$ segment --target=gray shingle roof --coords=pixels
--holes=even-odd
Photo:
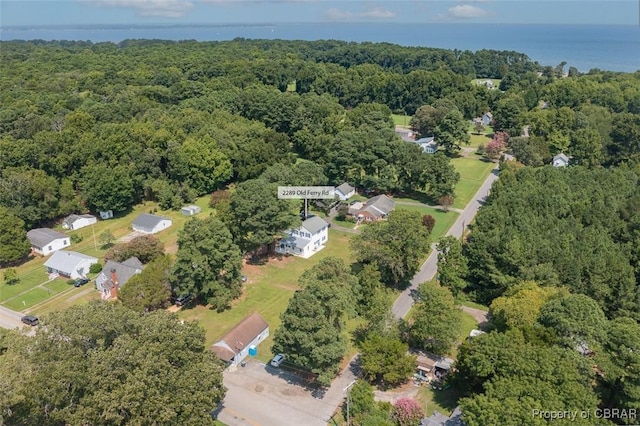
[[[355,189],[355,188],[346,182],[336,188],[336,190],[345,195],[349,193]]]
[[[85,260],[91,260],[95,263],[99,262],[97,258],[72,251],[59,250],[53,253],[53,254],[44,264],[44,266],[66,273],[70,273],[76,270],[79,263]]]
[[[377,215],[387,215],[393,210],[395,206],[395,202],[390,198],[383,194],[374,197],[368,200],[364,205],[362,210],[366,210],[373,214],[377,212],[381,213]]]
[[[107,288],[106,284],[110,281],[112,270],[115,270],[119,287],[125,284],[133,276],[142,271],[142,263],[136,257],[132,257],[121,263],[110,260],[106,263],[100,275],[96,279],[96,285],[98,289]]]
[[[76,221],[82,218],[93,219],[91,218],[96,218],[95,216],[87,214],[81,215],[72,214],[65,218],[63,223],[69,226],[70,226]]]
[[[145,213],[141,213],[136,218],[133,223],[134,226],[142,228],[147,228],[151,229],[158,225],[161,221],[166,220],[170,220],[169,218]]]
[[[327,227],[328,223],[324,220],[318,216],[314,216],[305,220],[301,225],[312,234],[314,234],[321,230],[323,227]]]
[[[48,228],[37,228],[31,230],[27,232],[27,236],[32,246],[38,247],[42,247],[46,246],[55,240],[63,238],[69,238],[66,234],[59,232],[53,230]]]

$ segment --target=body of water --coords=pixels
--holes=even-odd
[[[605,70],[631,72],[640,70],[640,26],[600,25],[533,25],[479,24],[323,23],[306,24],[220,25],[165,25],[77,27],[6,27],[0,29],[0,40],[88,40],[94,42],[119,42],[126,39],[150,39],[216,41],[229,40],[239,37],[255,39],[309,40],[330,39],[361,42],[387,42],[407,46],[418,46],[477,51],[481,49],[510,50],[521,52],[543,65],[555,66],[564,61],[583,72],[596,68]]]

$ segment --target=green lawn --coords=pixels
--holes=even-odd
[[[273,335],[280,325],[280,315],[286,309],[289,299],[298,288],[297,281],[301,274],[324,258],[331,256],[339,257],[349,264],[353,261],[348,245],[349,238],[353,235],[331,229],[329,233],[329,242],[323,250],[308,259],[293,257],[272,258],[265,265],[246,265],[243,272],[248,278],[243,295],[232,304],[232,308],[221,313],[200,306],[178,312],[179,317],[186,320],[198,320],[206,331],[206,345],[209,346],[217,341],[242,319],[253,312],[259,312],[269,324],[271,336],[259,346],[257,358],[266,362],[272,357],[271,350]]]
[[[489,175],[495,166],[495,163],[473,158],[467,158],[459,157],[451,160],[451,163],[460,174],[460,180],[455,189],[455,198],[453,207],[458,208],[464,208],[469,202]]]
[[[446,234],[446,233],[455,222],[459,214],[453,211],[445,212],[442,210],[431,208],[427,206],[403,205],[396,205],[396,210],[403,209],[420,212],[422,214],[428,214],[433,216],[436,221],[434,228],[431,235],[431,241],[435,242],[442,236]]]
[[[431,416],[435,410],[447,416],[450,415],[458,404],[458,400],[462,395],[457,389],[452,387],[442,391],[434,390],[428,385],[423,385],[418,394],[418,398],[426,407],[426,415]]]
[[[127,213],[118,215],[114,219],[104,220],[99,220],[94,226],[86,227],[76,231],[63,230],[60,226],[53,228],[71,236],[76,235],[82,240],[77,243],[72,243],[68,250],[75,251],[102,259],[107,250],[99,245],[98,240],[101,233],[109,229],[116,239],[131,232],[131,224],[138,214],[144,212],[150,213],[152,212],[172,218],[173,223],[170,228],[156,235],[157,238],[165,244],[165,250],[170,253],[175,253],[177,249],[176,243],[178,232],[189,218],[181,215],[180,211],[160,211],[156,203],[148,202],[137,206]],[[21,281],[17,284],[13,285],[0,284],[0,303],[29,290],[47,281],[48,277],[43,266],[48,258],[38,256],[15,268]],[[20,310],[41,302],[58,293],[55,287],[50,287],[51,293],[39,291],[25,293],[25,298],[21,297],[19,301],[12,301],[6,304],[7,307]],[[194,203],[202,208],[202,212],[196,216],[204,218],[214,211],[208,205],[209,197],[205,196],[200,198]],[[0,268],[0,277],[3,276],[4,270]],[[24,298],[25,303],[21,304]]]
[[[409,123],[411,119],[411,116],[405,115],[396,114],[392,114],[392,118],[395,125],[405,126],[409,126]]]
[[[19,311],[30,307],[47,299],[52,296],[54,292],[41,287],[37,287],[32,289],[29,291],[16,298],[12,299],[8,302],[4,303],[4,306],[14,310]]]

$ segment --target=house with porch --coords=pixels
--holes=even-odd
[[[304,258],[308,258],[317,252],[323,249],[328,239],[328,230],[329,224],[323,219],[318,216],[313,216],[304,221],[299,228],[286,230],[286,236],[279,241],[276,246],[276,252],[282,254],[290,254]]]
[[[91,265],[98,263],[98,259],[78,252],[61,250],[55,252],[44,264],[47,272],[51,275],[63,276],[71,279],[86,278],[86,276],[89,272]]]
[[[415,141],[415,143],[419,145],[425,153],[431,154],[435,153],[438,149],[438,145],[434,138],[435,137],[424,137],[426,138],[421,138]]]
[[[27,232],[27,237],[31,245],[32,251],[43,256],[47,256],[56,251],[64,248],[70,246],[70,237],[63,233],[47,228],[36,228]]]
[[[223,361],[230,367],[237,367],[247,356],[256,354],[258,345],[266,339],[269,335],[269,326],[262,316],[257,313],[253,313],[246,317],[235,326],[220,340],[211,346],[211,350]]]

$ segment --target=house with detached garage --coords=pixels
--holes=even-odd
[[[75,230],[97,223],[97,218],[95,216],[86,214],[84,215],[77,215],[73,214],[64,219],[62,226],[64,229]]]
[[[313,216],[305,220],[299,228],[286,231],[286,237],[281,239],[276,246],[276,252],[282,254],[290,254],[306,258],[310,257],[314,254],[322,249],[328,240],[328,230],[329,224],[323,219],[317,216]]]
[[[349,207],[349,214],[358,220],[368,222],[386,219],[391,212],[395,207],[395,202],[389,197],[383,194],[374,197],[368,200],[364,203],[356,203]]]
[[[132,257],[122,262],[116,262],[112,260],[107,261],[101,272],[96,279],[96,287],[102,294],[102,299],[117,299],[118,291],[121,287],[135,275],[142,272],[143,266],[138,257]]]
[[[66,277],[71,279],[84,278],[89,272],[91,265],[98,263],[98,259],[94,257],[88,256],[78,252],[61,250],[56,252],[44,263],[47,273]]]
[[[254,313],[246,317],[233,328],[220,340],[212,345],[211,349],[219,358],[230,366],[237,366],[249,355],[255,356],[257,353],[257,346],[269,336],[269,325],[258,313]]]
[[[171,226],[172,222],[170,218],[145,213],[141,213],[134,221],[132,225],[133,230],[136,231],[148,234],[154,234],[164,230]]]
[[[355,188],[346,182],[335,188],[335,193],[338,198],[343,201],[347,200],[351,197],[356,194]]]
[[[66,247],[70,246],[70,237],[63,233],[58,232],[48,228],[36,228],[27,232],[27,237],[31,244],[32,251],[41,255],[47,256],[56,251]]]

